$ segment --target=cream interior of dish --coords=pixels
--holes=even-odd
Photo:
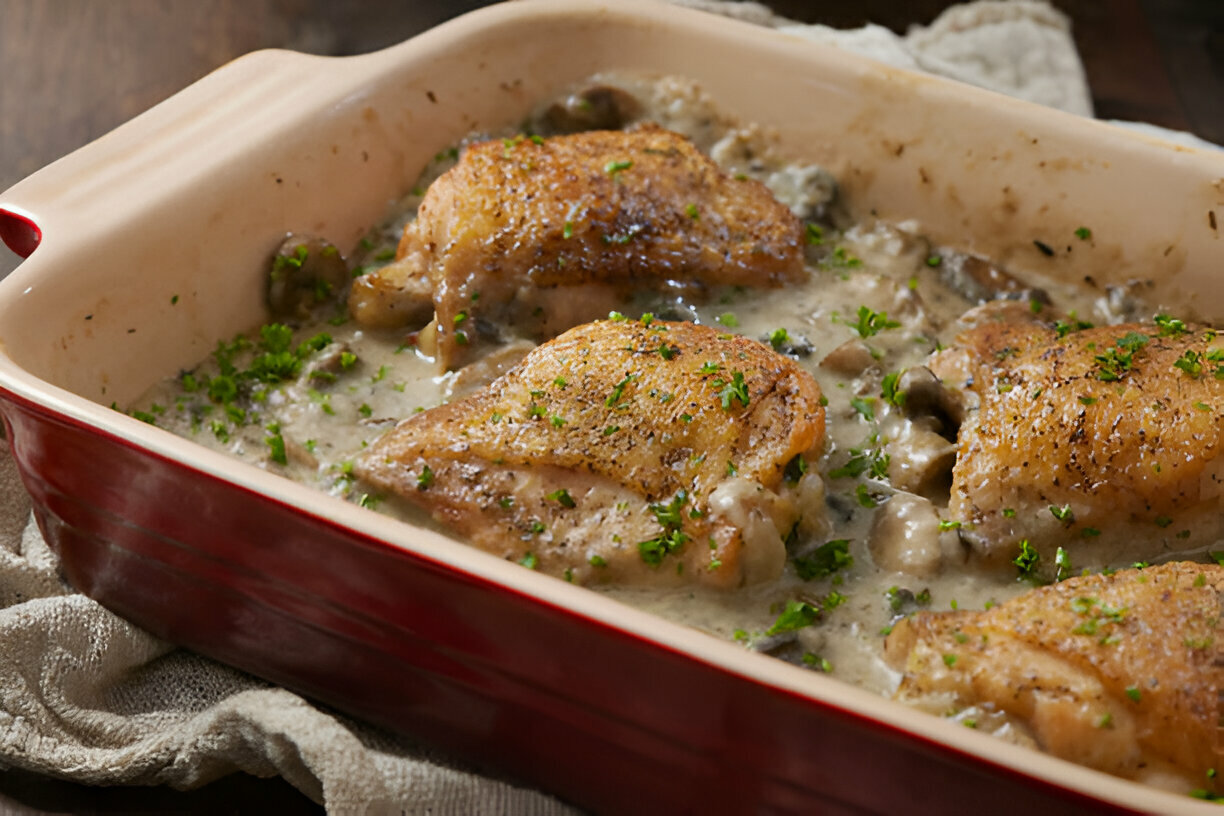
[[[1012,569],[989,571],[970,567],[956,527],[945,518],[955,435],[887,399],[887,375],[920,369],[932,351],[952,343],[964,312],[1015,282],[991,280],[988,265],[925,241],[919,224],[845,220],[836,203],[836,181],[819,168],[773,155],[768,130],[724,117],[690,82],[670,78],[651,82],[622,77],[597,79],[627,89],[644,106],[639,117],[687,135],[725,169],[759,179],[808,224],[809,281],[802,287],[771,290],[724,289],[702,303],[646,294],[619,309],[632,319],[647,311],[659,318],[691,320],[764,341],[794,358],[815,377],[827,398],[827,442],[818,469],[826,484],[823,530],[791,547],[808,552],[829,541],[845,541],[848,558],[829,573],[804,580],[789,566],[779,580],[730,592],[593,587],[627,603],[886,695],[894,691],[899,677],[882,659],[883,636],[898,617],[918,609],[981,608],[1031,589]],[[467,394],[519,357],[526,346],[520,342],[458,371],[439,375],[434,361],[403,331],[365,331],[347,318],[342,296],[319,309],[314,322],[294,326],[293,345],[325,332],[332,341],[305,362],[299,377],[267,389],[241,416],[222,410],[203,385],[219,371],[216,358],[157,386],[131,407],[142,417],[207,446],[347,499],[427,526],[432,521],[396,498],[374,494],[352,477],[352,461],[361,450],[406,416]],[[1138,303],[1130,291],[1078,288],[1045,280],[1012,287],[1006,295],[1023,308],[1055,309],[1098,324],[1150,317],[1159,305]],[[443,148],[387,223],[347,255],[348,268],[358,275],[391,261],[404,223],[413,218],[429,183],[454,164],[463,144]],[[816,623],[779,634],[766,634],[795,598],[823,610]],[[954,715],[1023,742],[1028,737],[1004,716],[966,709]],[[1059,237],[1072,248],[1092,241],[1087,232]],[[1074,563],[1076,571],[1121,564]],[[513,137],[517,129],[469,138]],[[222,344],[242,355],[242,342]],[[284,442],[284,464],[273,441]]]

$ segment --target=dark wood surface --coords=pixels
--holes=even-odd
[[[362,53],[396,43],[443,20],[486,3],[479,0],[0,0],[0,190],[136,115],[219,66],[251,50],[272,47],[335,55]],[[1056,0],[1055,4],[1069,15],[1091,86],[1098,117],[1147,121],[1188,131],[1224,145],[1224,1],[1213,0]],[[322,810],[283,781],[234,775],[192,792],[134,788],[91,788],[20,771],[0,771],[0,814],[163,812],[234,813],[313,813]],[[828,0],[774,0],[768,5],[791,18],[849,28],[871,20],[902,32],[911,23],[927,23],[950,3],[939,0],[862,0],[854,4]],[[0,277],[16,266],[17,258],[0,248]]]

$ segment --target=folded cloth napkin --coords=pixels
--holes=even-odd
[[[428,747],[375,729],[235,670],[160,641],[74,591],[59,579],[56,560],[30,518],[30,505],[9,455],[0,453],[0,745],[0,767],[21,768],[86,783],[197,786],[239,769],[261,777],[278,774],[332,812],[443,814],[495,813],[560,814],[574,811],[551,797],[479,775],[432,755]],[[827,42],[905,67],[933,72],[1079,113],[1090,114],[1088,89],[1065,17],[1043,2],[989,0],[951,8],[931,24],[899,37],[876,25],[849,32],[794,24],[757,4],[683,0],[684,4],[719,12],[822,42]]]

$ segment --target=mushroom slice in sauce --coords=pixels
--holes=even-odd
[[[274,316],[306,319],[320,305],[334,300],[348,284],[350,276],[345,261],[335,246],[320,238],[289,234],[274,254],[269,272],[266,297],[270,311]]]
[[[824,416],[818,384],[791,360],[753,341],[692,324],[621,320],[582,325],[533,350],[518,366],[471,397],[411,416],[372,445],[357,461],[356,474],[427,509],[438,521],[491,552],[576,581],[664,586],[698,584],[727,588],[778,578],[786,561],[784,538],[801,515],[819,515],[820,507],[801,507],[803,493],[784,479],[788,463],[798,456],[814,456],[823,441]]]

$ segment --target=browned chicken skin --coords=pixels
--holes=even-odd
[[[599,131],[542,139],[496,140],[468,146],[458,164],[430,186],[415,221],[406,226],[395,263],[355,281],[348,306],[360,324],[397,327],[436,315],[437,357],[444,368],[457,368],[470,361],[478,347],[511,331],[540,342],[578,324],[603,316],[634,292],[672,288],[682,291],[714,285],[776,286],[799,280],[804,274],[801,223],[760,182],[729,177],[683,137],[653,125],[630,131]]]
[[[1217,656],[1224,567],[1177,561],[1161,566],[1078,577],[1034,590],[986,611],[922,612],[896,624],[886,643],[886,659],[903,674],[897,697],[945,715],[972,706],[983,719],[998,711],[1023,725],[1043,751],[1127,778],[1143,778],[1172,773],[1192,788],[1219,789],[1209,770],[1218,767],[1217,724],[1224,669]]]
[[[789,485],[783,474],[795,457],[815,454],[823,441],[824,415],[817,383],[792,361],[751,340],[693,324],[621,320],[582,325],[535,349],[514,369],[470,397],[407,418],[368,449],[356,463],[359,477],[426,508],[443,524],[488,551],[579,582],[664,585],[699,584],[728,588],[778,577],[786,560],[783,540],[808,503],[822,511],[820,479],[813,471]]]
[[[980,403],[961,427],[949,511],[962,525],[962,535],[985,559],[1001,563],[1016,557],[1020,540],[1027,539],[1049,564],[1057,546],[1067,547],[1077,567],[1153,559],[1170,552],[1188,552],[1215,545],[1224,533],[1221,510],[1221,434],[1224,424],[1224,341],[1199,326],[1132,324],[1076,330],[1037,323],[985,322],[960,335],[954,348],[937,355],[930,366],[944,381],[970,390]]]

